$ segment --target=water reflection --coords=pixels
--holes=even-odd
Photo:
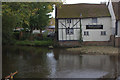
[[[49,52],[51,53],[47,53],[47,58],[49,67],[50,73],[49,77],[55,77],[56,69],[56,60],[55,60],[53,52]]]
[[[18,70],[18,74],[14,77],[19,78],[48,78],[46,77],[55,78],[99,78],[106,75],[115,75],[116,71],[116,56],[102,55],[80,55],[79,52],[75,53],[66,51],[67,50],[62,49],[58,49],[50,50],[47,48],[30,47],[16,46],[4,46],[3,49],[3,77],[4,77],[12,72],[14,72],[17,70]],[[120,58],[118,58],[118,63],[120,62]],[[118,73],[120,71],[118,67],[117,69]]]

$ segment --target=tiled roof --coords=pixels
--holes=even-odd
[[[117,20],[120,20],[120,2],[112,2],[113,6],[113,9]]]
[[[103,17],[110,16],[110,14],[106,5],[104,4],[65,4],[60,7],[57,7],[57,13],[56,17],[59,18],[80,18],[80,14],[82,14],[82,18],[95,17]]]

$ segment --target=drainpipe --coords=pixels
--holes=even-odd
[[[116,20],[115,25],[115,31],[114,42],[114,47],[116,47],[116,35],[118,35],[118,20]]]
[[[55,6],[55,41],[58,41],[58,25],[57,12],[57,6]]]

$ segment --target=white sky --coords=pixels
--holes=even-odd
[[[109,0],[62,0],[67,2],[66,3],[66,4],[70,4],[81,3],[96,3],[105,2]]]
[[[66,2],[63,4],[71,4],[84,3],[94,3],[99,4],[101,2],[107,2],[109,0],[61,0]],[[53,15],[51,16],[55,18],[55,10],[51,13]]]

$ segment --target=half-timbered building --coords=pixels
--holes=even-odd
[[[95,45],[112,45],[113,43],[111,42],[112,28],[112,23],[111,16],[109,12],[108,7],[107,8],[106,4],[65,4],[60,7],[56,7],[56,27],[57,39],[60,45],[75,45],[79,45],[79,40],[81,40],[82,39],[84,44]],[[80,36],[81,34],[82,36],[82,37]]]

